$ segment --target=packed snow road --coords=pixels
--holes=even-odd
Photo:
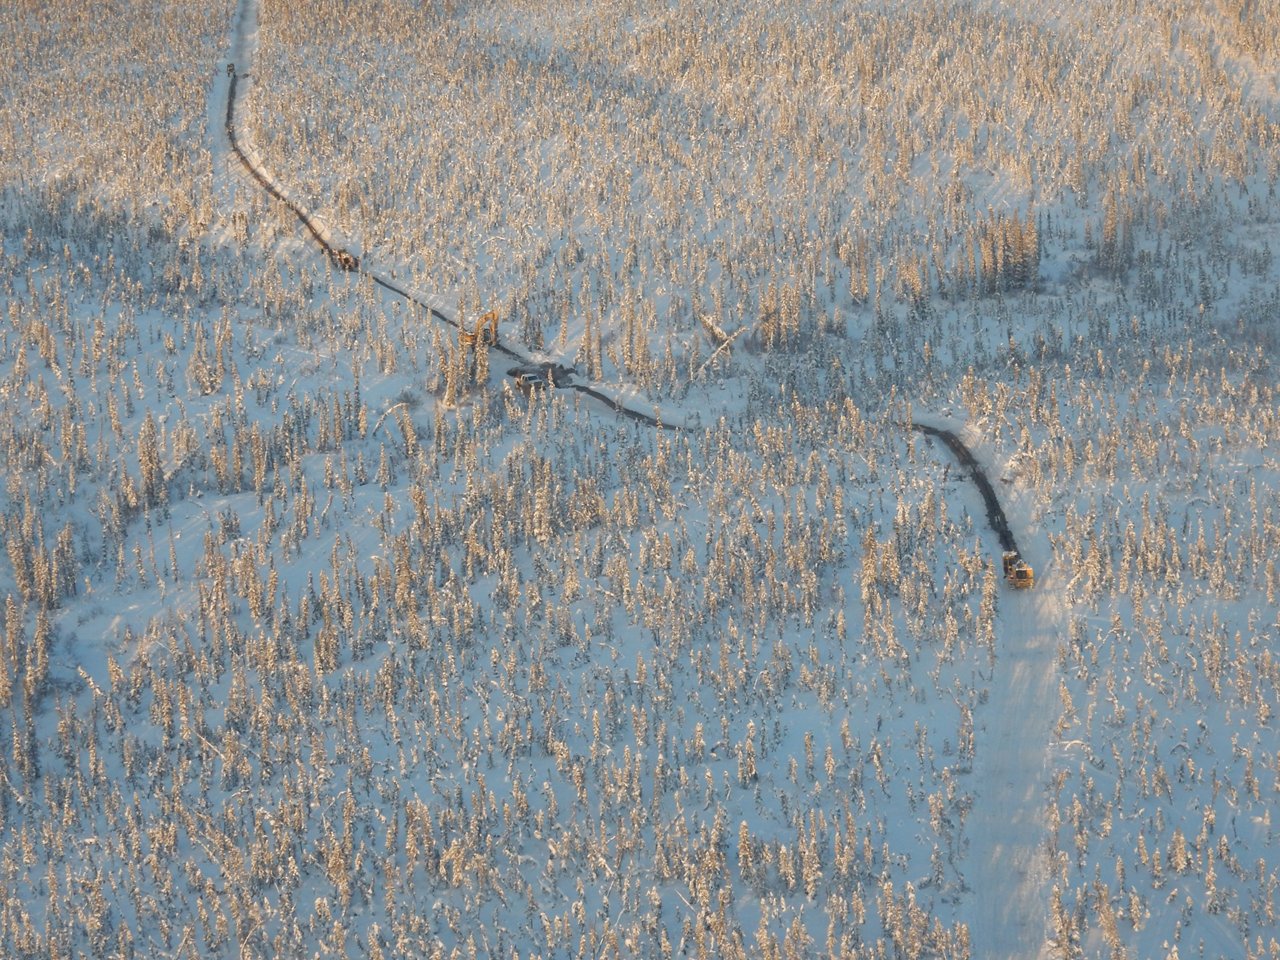
[[[1009,590],[1001,592],[997,654],[988,679],[988,704],[976,737],[974,772],[977,796],[968,820],[967,884],[973,911],[969,921],[972,956],[986,960],[1026,960],[1054,955],[1049,916],[1050,893],[1044,794],[1052,735],[1054,657],[1056,649],[1054,624],[1061,621],[1061,599],[1050,571],[1042,571],[1039,587],[1032,593]],[[1019,551],[1012,529],[987,474],[969,448],[952,430],[913,422],[912,428],[945,444],[968,473],[984,503],[989,523],[1005,551]]]
[[[1057,644],[1052,630],[1057,599],[1052,584],[1031,594],[1003,593],[997,661],[992,671],[986,720],[977,733],[975,772],[978,796],[969,819],[969,880],[974,912],[970,927],[973,956],[994,960],[1053,956],[1049,910],[1050,864],[1046,847],[1045,794],[1052,738],[1054,656]]]

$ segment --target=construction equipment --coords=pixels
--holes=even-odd
[[[527,394],[544,388],[550,385],[550,380],[542,370],[523,370],[514,374],[515,383],[520,390]]]
[[[340,269],[350,272],[358,272],[360,268],[359,260],[355,255],[344,249],[335,248],[326,244],[325,249],[332,263]]]
[[[1003,552],[1003,571],[1006,582],[1015,589],[1030,589],[1034,587],[1035,579],[1033,568],[1024,560],[1016,550],[1011,550]]]
[[[513,378],[517,387],[526,394],[549,387],[578,389],[574,383],[573,378],[577,372],[575,368],[565,366],[561,364],[540,362],[518,365],[509,369],[507,374]]]
[[[498,314],[496,310],[491,310],[480,317],[477,321],[473,330],[469,332],[463,326],[459,325],[459,344],[464,349],[473,349],[478,341],[488,344],[493,344],[497,342],[497,334]]]

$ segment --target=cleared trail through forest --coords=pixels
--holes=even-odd
[[[315,216],[296,203],[244,145],[236,130],[236,110],[242,90],[241,81],[248,76],[239,72],[240,68],[252,62],[255,52],[259,13],[259,0],[240,0],[232,42],[231,58],[227,68],[229,78],[225,116],[225,133],[232,152],[254,181],[295,216],[335,268],[367,277],[374,283],[425,311],[430,317],[459,331],[463,329],[459,322],[370,268],[357,256],[335,242],[330,233]],[[603,404],[620,415],[652,427],[667,430],[682,430],[682,426],[629,407],[597,386],[564,377],[550,380],[554,388],[574,390]],[[485,342],[487,346],[523,366],[544,366],[522,351],[504,343],[496,334]]]
[[[998,537],[1004,550],[1018,552],[1018,547],[1003,509],[988,478],[966,445],[951,431],[919,423],[912,423],[912,428],[927,435],[941,439],[951,450],[961,465],[969,471],[971,478],[983,497],[985,503],[988,522]]]
[[[974,767],[975,802],[965,824],[968,843],[966,877],[972,911],[969,920],[971,956],[977,960],[1047,960],[1055,954],[1050,925],[1050,863],[1048,855],[1045,791],[1053,740],[1055,654],[1057,646],[1054,624],[1062,622],[1062,602],[1051,570],[1041,571],[1034,591],[1000,591],[996,658],[987,688],[988,702],[979,716]],[[984,470],[967,446],[950,430],[913,422],[912,428],[945,443],[969,474],[985,503],[988,520],[1005,550],[1019,549],[1005,514]]]
[[[1061,619],[1061,597],[1044,570],[1036,590],[1028,594],[1002,591],[997,656],[978,733],[974,775],[976,802],[967,819],[966,879],[972,910],[969,922],[973,958],[1049,958],[1054,947],[1049,939],[1049,865],[1046,850],[1044,787],[1051,742],[1055,637],[1050,627]],[[461,332],[460,322],[375,271],[339,244],[317,218],[294,202],[236,133],[236,109],[249,77],[237,71],[253,63],[260,0],[240,0],[228,71],[225,132],[230,149],[255,183],[292,213],[335,268],[360,275],[426,312],[432,318]],[[991,483],[970,450],[952,431],[914,422],[911,427],[945,444],[968,471],[985,504],[987,517],[1004,550],[1018,550],[1015,538]],[[658,429],[686,429],[629,407],[597,386],[570,379],[555,379],[554,387],[579,391],[630,419]],[[487,345],[521,365],[548,366],[496,338]]]

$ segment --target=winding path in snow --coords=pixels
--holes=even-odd
[[[461,332],[461,324],[434,305],[412,294],[378,272],[369,268],[358,256],[339,244],[316,216],[293,201],[281,185],[265,168],[252,150],[236,132],[236,111],[243,93],[242,80],[248,81],[248,76],[238,71],[255,60],[259,15],[259,0],[240,0],[227,68],[228,80],[224,127],[227,141],[234,156],[258,185],[292,212],[335,267],[367,277],[376,284],[427,312],[433,318]],[[630,407],[601,388],[562,374],[545,378],[555,388],[574,390],[603,404],[620,415],[652,427],[667,430],[683,430],[683,426]],[[525,353],[503,342],[495,333],[487,345],[523,367],[534,367],[549,371],[552,364],[536,361]]]
[[[986,474],[969,449],[957,435],[949,430],[913,421],[912,429],[942,440],[951,450],[961,465],[969,471],[970,477],[984,499],[988,521],[1000,540],[1002,548],[1006,551],[1020,552],[1005,513]]]
[[[1025,960],[1052,956],[1049,922],[1049,859],[1047,853],[1044,791],[1052,741],[1054,659],[1057,643],[1054,626],[1062,620],[1062,601],[1051,570],[1040,572],[1037,589],[1030,593],[1002,592],[997,657],[977,738],[975,766],[976,802],[966,821],[971,953],[975,960]],[[236,132],[235,116],[248,76],[237,71],[255,60],[259,0],[240,0],[228,72],[225,133],[231,150],[259,186],[290,209],[335,267],[359,274],[427,312],[433,318],[459,330],[460,324],[433,304],[405,290],[339,245],[316,217],[293,202]],[[947,444],[971,473],[986,504],[989,521],[1005,549],[1017,549],[1011,528],[979,463],[952,431],[915,423],[912,427]],[[554,386],[581,392],[628,418],[659,429],[685,429],[630,407],[596,387],[576,380],[553,379]],[[521,364],[534,363],[526,354],[496,339],[489,346]]]
[[[1062,602],[1052,570],[1039,571],[1036,589],[1027,592],[1004,589],[1000,594],[996,659],[976,739],[974,771],[975,803],[965,823],[968,842],[966,875],[972,912],[968,921],[973,960],[1046,960],[1055,955],[1050,924],[1050,861],[1048,856],[1045,788],[1051,756],[1056,640],[1055,625],[1062,620]],[[913,428],[946,444],[968,472],[984,501],[988,519],[1004,550],[1018,550],[1015,537],[987,475],[968,447],[952,430],[913,422]]]

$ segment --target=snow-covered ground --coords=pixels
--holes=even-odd
[[[1280,785],[1277,339],[1275,10],[1259,6],[974,4],[574,3],[290,5],[223,2],[199,5],[11,5],[0,10],[14,65],[0,83],[0,441],[3,445],[0,677],[0,956],[435,956],[1260,957],[1274,954],[1279,857],[1271,819]],[[564,390],[522,395],[493,354],[464,352],[453,330],[366,277],[330,268],[296,220],[235,162],[224,133],[229,61],[239,70],[244,146],[278,186],[369,267],[462,322],[497,304],[503,336],[689,428],[660,432]],[[914,420],[956,429],[987,470],[1038,580],[1029,594],[1004,587],[982,499],[943,446],[907,429]]]

